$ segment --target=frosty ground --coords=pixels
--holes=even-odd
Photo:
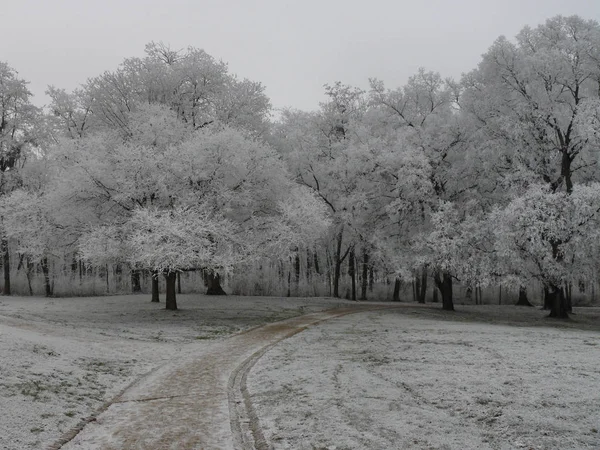
[[[463,306],[453,315],[430,307],[410,306],[399,309],[355,314],[322,323],[276,345],[260,359],[248,375],[248,386],[264,435],[274,448],[322,449],[369,448],[594,448],[600,447],[600,365],[599,309],[579,309],[568,324],[544,319],[545,311],[511,307]],[[179,296],[181,311],[167,312],[143,296],[66,299],[0,298],[0,407],[1,411],[0,449],[44,448],[144,374],[194,355],[214,340],[224,340],[233,333],[265,323],[313,311],[348,305],[348,301],[292,298]]]
[[[255,326],[309,312],[337,307],[343,301],[329,299],[287,299],[259,297],[209,297],[198,295],[178,295],[179,311],[166,311],[163,304],[152,304],[147,295],[46,299],[34,298],[0,297],[0,443],[0,450],[44,449],[139,377],[159,367],[182,358],[216,340]]]
[[[597,331],[598,309],[581,310],[569,328],[551,329],[543,311],[513,307],[466,307],[453,315],[439,311],[415,308],[362,313],[335,319],[309,329],[281,343],[259,360],[247,380],[264,435],[276,448],[297,449],[563,449],[600,448],[600,335]],[[501,321],[512,326],[492,324]]]

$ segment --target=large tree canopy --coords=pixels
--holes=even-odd
[[[283,110],[277,123],[270,123],[270,103],[261,84],[232,75],[227,64],[194,47],[176,51],[163,44],[148,43],[144,57],[126,58],[116,70],[104,72],[71,93],[49,86],[51,104],[43,117],[30,104],[25,82],[7,64],[0,65],[0,158],[2,188],[3,198],[3,247],[6,260],[11,251],[33,260],[83,258],[92,265],[126,264],[132,271],[145,270],[165,276],[171,293],[176,272],[200,270],[218,277],[218,273],[257,273],[256,280],[267,274],[299,289],[300,281],[327,284],[332,295],[357,299],[356,282],[361,282],[361,298],[366,298],[367,284],[394,281],[394,299],[398,299],[401,283],[414,283],[415,298],[424,303],[430,277],[446,311],[454,309],[454,285],[461,284],[467,293],[486,285],[515,285],[523,297],[532,281],[539,284],[551,299],[551,316],[568,316],[570,285],[595,283],[597,278],[598,166],[600,143],[600,27],[596,21],[557,16],[534,28],[526,27],[513,39],[497,38],[476,67],[457,82],[422,68],[402,86],[389,88],[373,77],[368,92],[339,82],[325,86],[326,99],[315,112]]]

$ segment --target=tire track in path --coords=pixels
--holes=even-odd
[[[177,364],[160,368],[115,399],[108,407],[61,449],[110,450],[137,449],[141,450],[236,449],[266,449],[270,448],[263,435],[246,386],[246,376],[258,359],[277,343],[304,330],[308,327],[323,321],[349,314],[379,309],[395,308],[396,306],[358,304],[354,306],[308,314],[258,327],[224,340],[210,344],[196,355],[184,359]]]

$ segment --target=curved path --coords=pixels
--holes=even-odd
[[[153,450],[179,449],[270,449],[263,436],[246,388],[246,376],[256,361],[273,345],[319,322],[348,314],[378,309],[395,307],[379,305],[357,305],[352,307],[309,314],[255,328],[207,346],[201,353],[172,365],[162,367],[141,380],[105,406],[104,411],[87,423],[80,432],[75,431],[60,443],[52,446],[53,449],[117,450],[126,449]]]

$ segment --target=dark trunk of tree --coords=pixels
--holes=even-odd
[[[498,304],[501,305],[502,305],[502,286],[499,286],[499,293]]]
[[[467,286],[466,290],[465,291],[465,295],[466,303],[468,304],[472,303],[472,297],[473,291],[471,286]]]
[[[543,308],[545,310],[549,310],[552,308],[550,294],[548,287],[545,286],[543,291],[544,295]]]
[[[309,249],[307,249],[306,254],[306,273],[305,271],[307,284],[310,287],[312,276],[312,255]]]
[[[368,268],[369,258],[368,252],[365,247],[363,250],[362,277],[361,282],[361,295],[360,300],[367,300],[368,275],[368,271],[369,267]]]
[[[399,302],[400,300],[400,294],[401,282],[400,278],[396,278],[394,284],[393,297],[393,301],[395,302]]]
[[[206,295],[227,295],[223,289],[220,282],[221,282],[220,276],[217,272],[211,271],[207,271],[205,280],[207,289]]]
[[[355,301],[357,300],[356,293],[356,281],[355,258],[355,252],[353,247],[349,254],[349,266],[348,273],[351,279],[351,300]]]
[[[140,271],[138,270],[132,270],[131,273],[131,278],[132,292],[135,293],[141,292],[141,288]]]
[[[32,276],[33,270],[35,267],[30,258],[27,258],[26,265],[26,276],[28,284],[28,287],[30,296],[33,296],[32,281]]]
[[[417,300],[418,294],[419,288],[420,290],[419,284],[420,282],[416,274],[413,276],[412,285],[412,290],[413,302],[416,302]]]
[[[421,276],[419,284],[420,288],[419,292],[417,293],[418,295],[418,302],[424,304],[426,301],[427,279],[428,274],[427,273],[427,268],[423,267],[421,272]]]
[[[183,293],[181,291],[181,273],[179,272],[177,272],[177,293],[179,294]]]
[[[123,269],[121,264],[117,264],[114,268],[115,278],[115,286],[117,291],[118,291],[122,283],[122,273]]]
[[[10,266],[10,261],[9,248],[7,239],[3,238],[1,242],[2,257],[4,278],[4,282],[3,295],[10,296],[11,294]]]
[[[565,319],[569,318],[566,301],[563,289],[559,287],[554,286],[550,286],[548,290],[548,298],[550,305],[550,312],[549,317]]]
[[[372,292],[373,292],[374,284],[374,269],[372,264],[369,268],[369,291]]]
[[[287,284],[287,297],[291,297],[291,271],[288,271]]]
[[[44,276],[45,294],[46,297],[52,297],[53,293],[52,291],[53,291],[50,279],[48,263],[48,258],[44,257],[41,262],[41,266],[43,275]]]
[[[301,270],[300,263],[300,258],[298,249],[296,249],[296,252],[294,258],[294,275],[295,295],[298,296],[299,294],[299,290],[300,274]]]
[[[314,269],[316,274],[320,274],[320,272],[318,256],[317,252],[315,251],[313,255],[314,259]]]
[[[529,302],[527,292],[527,290],[525,286],[520,286],[519,291],[519,295],[518,300],[516,304],[516,306],[523,306],[532,307],[533,305]]]
[[[159,296],[159,273],[156,271],[152,272],[151,287],[152,293],[151,302],[158,302],[160,301]]]
[[[572,307],[572,283],[570,282],[565,284],[565,294],[566,308],[568,313],[572,313],[573,312]]]
[[[108,293],[110,292],[109,279],[109,266],[107,265],[105,266],[106,278],[106,292]]]
[[[573,190],[572,174],[571,165],[571,156],[569,152],[564,149],[562,153],[561,170],[561,174],[564,178],[566,187],[567,194],[571,194]]]
[[[332,294],[332,261],[329,249],[327,247],[326,250],[326,266],[327,264],[326,277],[329,291],[329,295],[331,298]]]
[[[443,310],[452,311],[454,310],[453,299],[453,293],[452,280],[451,276],[447,272],[443,272],[440,277],[440,273],[436,272],[434,278],[436,286],[439,290],[441,294],[442,298],[442,306]]]
[[[339,285],[341,273],[341,268],[342,262],[341,253],[343,233],[341,230],[338,235],[336,244],[335,261],[334,275],[333,286],[333,297],[340,298],[339,291]]]
[[[166,283],[166,287],[165,308],[168,310],[177,310],[176,293],[176,288],[177,272],[170,272],[165,274]]]

